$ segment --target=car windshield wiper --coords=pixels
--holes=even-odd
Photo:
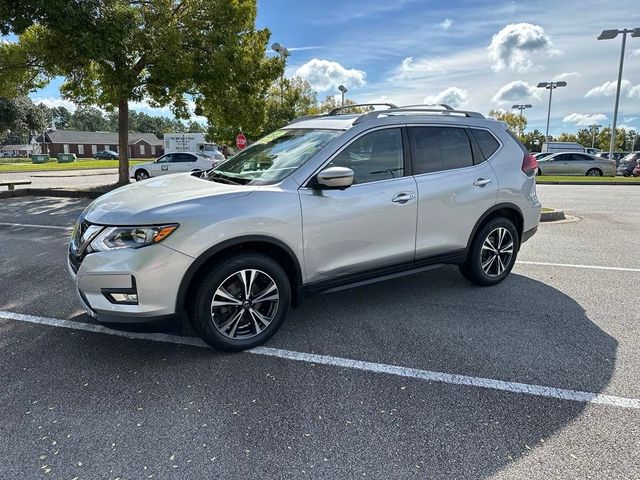
[[[223,174],[217,171],[213,170],[208,173],[208,179],[222,183],[234,185],[241,185],[249,182],[241,182],[239,178],[235,177],[230,177]]]

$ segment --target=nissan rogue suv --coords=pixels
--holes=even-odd
[[[389,105],[389,109],[349,115],[338,109],[324,115],[302,118],[269,135],[207,172],[166,175],[128,185],[101,196],[86,208],[75,226],[67,260],[84,308],[100,322],[115,325],[188,318],[195,331],[211,346],[230,351],[252,348],[268,340],[282,324],[289,308],[308,295],[355,286],[448,264],[456,264],[465,278],[481,286],[496,285],[509,275],[521,245],[537,230],[541,206],[535,191],[536,160],[500,122],[469,112],[443,107]]]

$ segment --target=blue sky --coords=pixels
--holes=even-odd
[[[602,1],[449,1],[402,0],[367,1],[360,0],[343,1],[258,0],[258,26],[271,29],[272,41],[278,41],[292,51],[287,68],[287,76],[300,75],[310,82],[320,98],[338,93],[335,87],[342,83],[349,88],[348,96],[359,101],[391,101],[398,104],[442,102],[485,113],[492,108],[510,108],[513,103],[530,103],[534,107],[526,112],[530,128],[545,129],[548,91],[534,88],[538,82],[559,79],[567,81],[568,87],[554,91],[550,134],[556,134],[593,123],[608,125],[611,121],[621,40],[597,41],[596,37],[604,28],[640,27],[640,16],[635,15],[635,25],[628,24],[632,12],[637,12],[637,0],[618,0],[614,6]],[[640,38],[628,38],[618,123],[640,130]],[[32,94],[32,98],[52,104],[62,102],[55,82],[43,90]],[[132,107],[151,113],[168,114],[167,110],[154,110],[140,103]]]

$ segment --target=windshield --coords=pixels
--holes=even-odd
[[[273,132],[257,141],[247,148],[209,172],[208,177],[212,180],[218,180],[228,183],[259,185],[266,185],[278,183],[292,173],[307,161],[333,139],[343,132],[338,130],[296,129],[283,129]]]

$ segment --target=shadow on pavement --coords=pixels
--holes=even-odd
[[[73,434],[60,457],[50,461],[70,477],[75,471],[63,462],[82,454],[86,457],[84,475],[101,472],[106,461],[121,476],[135,476],[135,465],[150,465],[157,478],[200,478],[204,475],[283,478],[310,476],[314,478],[351,478],[364,475],[376,478],[487,478],[515,462],[580,416],[586,404],[466,387],[461,387],[243,354],[231,355],[203,349],[13,324],[3,329],[3,336],[15,335],[14,355],[0,362],[0,372],[7,388],[0,420],[15,446],[28,440],[18,413],[28,406],[33,410],[29,421],[45,422],[48,405],[53,405],[59,423],[46,427],[55,435]],[[517,273],[496,288],[470,287],[452,267],[308,300],[291,316],[269,346],[447,372],[602,393],[614,372],[617,342],[594,324],[579,304],[559,290]],[[179,474],[165,463],[172,452],[191,462],[180,464]],[[21,451],[10,445],[5,462],[18,461]],[[22,371],[22,365],[47,365]],[[110,451],[111,441],[118,444],[117,454]],[[35,399],[43,400],[42,406],[30,406]]]

